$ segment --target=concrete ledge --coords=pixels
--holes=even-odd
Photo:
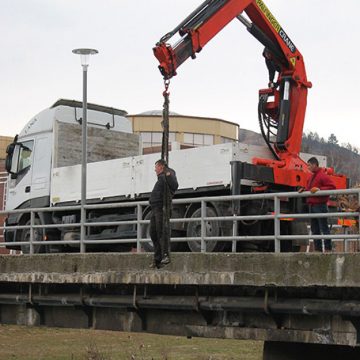
[[[148,270],[153,254],[115,253],[89,253],[83,254],[8,255],[0,256],[0,282],[44,283],[109,284],[150,284],[217,285],[303,287],[321,286],[330,287],[360,287],[360,272],[358,271],[360,262],[360,254],[346,254],[342,253],[334,254],[283,253],[279,254],[269,253],[213,253],[209,254],[191,253],[173,253],[171,264],[160,270]]]

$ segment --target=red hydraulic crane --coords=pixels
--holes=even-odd
[[[163,76],[167,81],[177,74],[177,68],[190,57],[194,59],[204,46],[231,21],[237,18],[247,29],[265,48],[263,53],[269,72],[269,88],[259,90],[259,104],[258,108],[260,128],[264,138],[273,155],[273,159],[253,158],[253,169],[248,168],[243,175],[247,179],[255,175],[260,178],[253,179],[261,181],[261,174],[266,173],[267,180],[272,179],[273,184],[294,187],[305,185],[309,174],[306,164],[299,156],[301,145],[308,89],[313,85],[307,79],[303,56],[262,0],[206,0],[175,28],[160,39],[153,51],[160,64],[159,68]],[[338,188],[346,188],[346,180],[344,176],[335,175],[328,169],[329,174]],[[177,32],[182,38],[173,45],[168,42]],[[274,83],[274,75],[277,71],[279,75]]]

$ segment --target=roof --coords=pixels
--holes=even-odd
[[[226,123],[240,127],[238,123],[232,122],[218,118],[209,117],[201,116],[183,115],[173,112],[169,112],[170,117],[173,116],[185,118],[190,118],[202,120],[211,120],[218,121]],[[152,110],[144,112],[137,114],[130,114],[126,116],[130,117],[162,117],[163,112],[161,111],[163,110]]]
[[[126,116],[128,113],[124,110],[104,106],[91,103],[87,103],[87,107],[90,111],[91,110],[99,111],[115,115],[124,116]],[[72,107],[82,108],[83,103],[79,101],[74,100],[62,99],[58,99],[50,108],[54,108],[62,105]]]
[[[163,111],[161,110],[150,110],[131,116],[162,116]],[[179,116],[181,115],[175,112],[169,111],[169,115],[175,116]]]
[[[63,99],[59,99],[49,108],[45,109],[30,119],[19,134],[19,139],[23,140],[25,138],[44,131],[52,131],[55,120],[67,123],[79,123],[79,117],[81,117],[82,102],[73,100]],[[126,117],[127,113],[126,111],[109,107],[88,103],[88,125],[93,126],[107,127],[110,126],[116,131],[132,132],[131,121]],[[78,109],[79,116],[76,115]]]

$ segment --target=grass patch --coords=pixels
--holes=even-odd
[[[0,325],[0,359],[27,360],[189,360],[228,360],[232,359],[251,360],[262,360],[262,342],[250,341],[194,338],[190,339],[183,337],[158,335],[139,333],[131,333],[85,329],[70,329],[38,327],[31,327],[8,325]]]

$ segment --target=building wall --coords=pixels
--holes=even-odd
[[[13,139],[12,137],[4,136],[0,136],[0,160],[4,160],[6,156],[6,149],[9,144],[13,141]],[[0,170],[0,171],[4,171],[2,170]]]
[[[4,206],[5,186],[5,178],[6,174],[5,167],[6,149],[8,145],[12,142],[13,138],[11,137],[4,136],[0,136],[0,210],[4,210]],[[8,253],[9,251],[5,249],[0,247],[0,254]],[[0,221],[1,227],[4,222],[5,218],[5,217],[0,215]],[[4,241],[3,240],[3,230],[0,229],[0,242]]]
[[[0,210],[3,210],[4,188],[5,190],[5,178],[7,175],[5,168],[6,149],[9,144],[13,141],[13,137],[0,136]],[[0,216],[0,221],[1,223],[2,219]]]
[[[170,133],[175,133],[175,140],[181,144],[186,144],[186,134],[196,134],[209,135],[213,136],[213,144],[218,144],[227,141],[236,141],[238,138],[239,126],[238,124],[215,118],[196,117],[179,115],[170,115],[169,122],[169,129]],[[161,120],[162,122],[162,116],[158,115],[149,115],[140,114],[136,115],[129,115],[128,117],[132,122],[134,133],[151,132],[162,133]]]

